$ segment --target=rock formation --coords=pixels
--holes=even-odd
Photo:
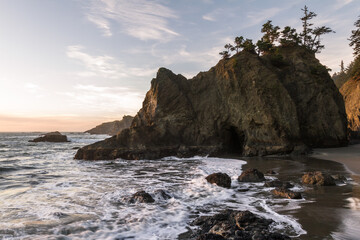
[[[128,159],[155,159],[171,155],[182,157],[204,154],[216,155],[223,153],[234,153],[245,156],[291,153],[302,148],[304,144],[313,147],[333,147],[347,144],[347,122],[343,99],[324,66],[320,64],[313,53],[301,47],[282,47],[277,49],[276,62],[272,55],[259,56],[253,53],[243,51],[228,59],[224,59],[208,71],[201,73],[189,80],[164,68],[160,68],[156,77],[152,80],[150,89],[147,93],[142,107],[135,117],[130,128],[124,130],[117,135],[100,142],[79,149],[75,158],[92,160],[121,158]]]
[[[277,188],[271,191],[271,192],[274,196],[283,198],[294,199],[302,199],[302,197],[301,193],[292,191],[287,188]]]
[[[242,174],[238,177],[238,181],[241,182],[260,182],[265,181],[265,179],[264,174],[256,169],[247,169],[246,171],[242,172]]]
[[[89,130],[85,131],[86,133],[95,134],[107,134],[112,136],[115,135],[120,132],[124,129],[129,128],[132,122],[134,117],[128,115],[124,115],[121,121],[117,120],[116,121],[103,123]]]
[[[29,140],[29,142],[69,142],[66,135],[62,135],[60,132],[56,131],[57,132],[53,132],[47,133],[40,137],[36,138],[32,140]]]
[[[315,171],[317,172],[311,172],[305,173],[302,177],[302,183],[311,185],[328,186],[332,186],[336,185],[335,179],[331,176],[329,174],[323,173],[319,171]]]
[[[356,134],[360,132],[360,76],[356,77],[354,77],[345,82],[340,89],[340,91],[343,96],[348,119],[348,125],[349,129],[353,132],[352,135],[358,135],[360,138],[360,134]]]
[[[125,202],[132,203],[151,203],[155,202],[155,201],[150,194],[144,191],[139,191],[130,196],[126,197],[123,199]]]
[[[192,222],[192,225],[200,227],[199,228],[193,237],[198,240],[213,239],[259,239],[290,240],[290,237],[272,231],[270,226],[273,222],[273,220],[260,217],[248,211],[225,210],[221,212],[212,216],[203,216],[199,217]]]
[[[225,173],[217,172],[219,173],[214,173],[207,176],[206,179],[209,183],[218,185],[218,186],[226,188],[230,188],[231,186],[231,178]]]

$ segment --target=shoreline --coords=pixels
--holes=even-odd
[[[351,174],[360,176],[360,144],[353,144],[355,145],[350,145],[346,147],[334,148],[316,148],[314,149],[312,154],[308,155],[311,157],[319,159],[334,161],[343,164],[344,166]]]

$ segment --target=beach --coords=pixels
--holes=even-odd
[[[360,175],[360,144],[353,144],[355,145],[350,145],[346,147],[336,148],[316,148],[311,156],[312,157],[320,159],[330,160],[338,162],[343,164],[346,168],[350,172],[355,175]]]

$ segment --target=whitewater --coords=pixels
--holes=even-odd
[[[91,135],[80,133],[66,133],[70,142],[66,143],[31,143],[27,141],[39,136],[39,133],[0,133],[0,239],[189,239],[194,228],[190,223],[197,217],[203,215],[211,215],[225,209],[247,210],[264,217],[274,219],[273,229],[294,237],[300,236],[307,233],[293,216],[278,213],[279,209],[289,211],[300,208],[302,204],[311,201],[303,199],[299,200],[277,199],[270,195],[271,188],[264,188],[262,183],[238,183],[237,178],[246,162],[242,160],[206,157],[180,158],[170,157],[157,160],[145,160],[81,161],[73,159],[77,148],[110,137],[106,135]],[[210,184],[205,180],[206,176],[215,172],[227,173],[232,179],[232,188],[226,189]],[[141,190],[148,192],[155,199],[155,203],[127,203],[123,198]],[[157,190],[164,190],[171,198],[165,200]],[[274,180],[276,176],[266,176],[267,180]],[[296,185],[295,190],[300,191],[302,186]]]

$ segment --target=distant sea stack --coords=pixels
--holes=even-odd
[[[124,115],[121,121],[117,120],[116,121],[103,123],[89,130],[85,131],[86,133],[95,134],[107,134],[112,136],[117,134],[124,129],[129,128],[134,118],[134,117],[128,115]]]
[[[53,132],[50,132],[45,134],[40,137],[36,138],[32,140],[29,140],[29,142],[69,142],[66,135],[64,135],[57,131]]]
[[[253,156],[297,152],[306,145],[310,147],[333,147],[347,145],[347,119],[343,99],[328,73],[326,67],[320,64],[314,53],[302,47],[278,47],[275,54],[259,55],[244,50],[228,59],[220,60],[218,64],[206,72],[202,72],[190,80],[180,75],[176,75],[166,68],[160,68],[151,83],[151,88],[147,93],[142,107],[135,117],[131,126],[115,136],[79,149],[75,158],[93,160],[122,158],[127,159],[156,159],[170,155],[184,157],[209,154],[214,156],[226,153],[233,153],[244,156]]]

